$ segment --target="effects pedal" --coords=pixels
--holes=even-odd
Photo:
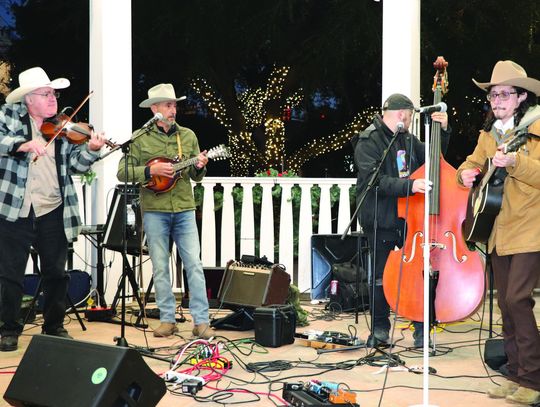
[[[312,381],[306,384],[300,383],[285,383],[283,388],[282,397],[293,406],[302,407],[326,407],[339,406],[360,407],[356,402],[356,395],[351,391],[339,389],[333,391]],[[332,400],[329,399],[332,395]]]

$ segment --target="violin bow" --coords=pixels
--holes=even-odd
[[[64,128],[65,124],[70,122],[72,119],[84,105],[90,98],[92,95],[94,91],[93,90],[89,92],[89,93],[83,100],[79,105],[73,112],[71,116],[68,116],[68,117],[62,124],[57,131],[49,140],[45,145],[45,149],[55,140],[62,131]],[[39,156],[36,155],[33,160],[33,162],[36,162],[39,157]]]

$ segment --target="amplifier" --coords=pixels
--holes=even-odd
[[[258,307],[270,305],[280,305],[285,303],[287,299],[290,282],[290,276],[281,265],[275,264],[269,267],[261,265],[245,264],[240,262],[232,261],[228,265],[225,271],[220,287],[218,295],[219,300],[225,304],[252,307]]]

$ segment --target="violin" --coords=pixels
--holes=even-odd
[[[48,141],[56,137],[63,137],[67,139],[69,143],[79,145],[85,143],[90,139],[93,128],[91,124],[80,122],[75,123],[69,120],[71,119],[65,113],[61,113],[56,116],[45,121],[42,125],[40,129],[43,135]],[[113,148],[117,147],[117,145],[107,140],[105,143],[108,147]]]

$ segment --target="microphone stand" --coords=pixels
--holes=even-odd
[[[357,219],[358,214],[368,193],[377,185],[375,189],[376,198],[375,202],[374,237],[373,260],[370,264],[368,276],[371,277],[370,285],[371,287],[371,337],[374,338],[374,311],[373,307],[374,303],[375,283],[375,273],[371,269],[376,267],[377,215],[378,178],[383,164],[389,152],[397,139],[398,134],[402,131],[402,127],[398,126],[382,156],[374,170],[364,190],[361,195],[356,208],[350,220],[341,237],[341,240],[344,240],[352,225]],[[358,324],[359,292],[360,287],[359,274],[359,262],[360,252],[358,252],[357,260],[356,277],[355,319],[355,323]],[[357,249],[360,250],[360,236],[358,236],[357,245]]]

